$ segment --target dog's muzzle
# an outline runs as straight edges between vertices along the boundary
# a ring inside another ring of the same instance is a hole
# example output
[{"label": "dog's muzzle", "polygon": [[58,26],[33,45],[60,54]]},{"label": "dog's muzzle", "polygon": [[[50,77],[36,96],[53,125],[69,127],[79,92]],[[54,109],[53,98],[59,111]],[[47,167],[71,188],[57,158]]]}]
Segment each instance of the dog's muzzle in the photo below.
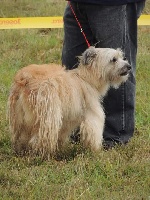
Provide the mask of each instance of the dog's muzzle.
[{"label": "dog's muzzle", "polygon": [[120,71],[120,76],[124,76],[128,74],[131,70],[131,65],[127,64],[123,66]]}]

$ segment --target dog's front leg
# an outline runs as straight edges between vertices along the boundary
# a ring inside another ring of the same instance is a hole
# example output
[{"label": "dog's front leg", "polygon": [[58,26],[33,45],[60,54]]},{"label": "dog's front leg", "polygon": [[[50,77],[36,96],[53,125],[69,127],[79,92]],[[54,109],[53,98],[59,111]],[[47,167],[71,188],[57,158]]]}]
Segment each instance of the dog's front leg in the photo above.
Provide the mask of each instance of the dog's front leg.
[{"label": "dog's front leg", "polygon": [[81,139],[83,143],[83,144],[86,148],[89,147],[92,151],[96,151],[100,149],[102,145],[103,135],[104,123],[105,119],[105,115],[102,108],[99,106],[100,107],[96,110],[89,110],[86,112],[85,119],[81,124],[80,129]]}]

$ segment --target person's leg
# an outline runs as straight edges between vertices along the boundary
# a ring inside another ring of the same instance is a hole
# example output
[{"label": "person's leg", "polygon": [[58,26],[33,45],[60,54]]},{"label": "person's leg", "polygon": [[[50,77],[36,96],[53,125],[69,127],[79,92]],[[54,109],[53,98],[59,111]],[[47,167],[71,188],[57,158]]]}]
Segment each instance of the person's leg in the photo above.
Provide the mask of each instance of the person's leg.
[{"label": "person's leg", "polygon": [[[77,56],[80,56],[88,47],[83,36],[75,18],[68,4],[67,6],[64,15],[64,40],[62,54],[62,64],[65,65],[67,69],[72,69],[77,67],[78,65],[78,60]],[[79,5],[80,4],[71,2],[71,4],[78,19],[81,24],[83,29],[86,33],[86,35],[91,45],[93,37],[93,36],[86,18],[84,15],[85,14],[80,13]]]},{"label": "person's leg", "polygon": [[[67,6],[64,15],[64,40],[62,52],[62,63],[66,68],[70,70],[75,68],[78,67],[78,60],[77,56],[80,56],[88,47],[75,18],[68,4]],[[83,29],[90,44],[92,45],[94,41],[93,40],[93,35],[90,28],[86,17],[85,10],[85,8],[82,14],[80,11],[80,6],[81,4],[71,2],[71,4],[78,19]],[[80,133],[80,128],[78,127],[74,130],[73,131],[71,137],[71,142],[74,143],[78,143],[80,140],[80,136],[79,131]],[[84,3],[82,6],[85,7]]]},{"label": "person's leg", "polygon": [[118,90],[110,89],[110,90],[104,100],[104,106],[106,117],[104,135],[104,139],[106,144],[111,145],[116,142],[123,144],[127,143],[133,135],[135,122],[135,72],[136,63],[137,41],[137,8],[138,4],[127,4],[129,5],[117,6],[93,6],[87,5],[86,9],[90,25],[93,35],[95,35],[97,42],[99,40],[98,47],[116,48],[121,48],[125,53],[125,55],[132,66],[132,71],[129,78],[126,83],[122,85]]}]

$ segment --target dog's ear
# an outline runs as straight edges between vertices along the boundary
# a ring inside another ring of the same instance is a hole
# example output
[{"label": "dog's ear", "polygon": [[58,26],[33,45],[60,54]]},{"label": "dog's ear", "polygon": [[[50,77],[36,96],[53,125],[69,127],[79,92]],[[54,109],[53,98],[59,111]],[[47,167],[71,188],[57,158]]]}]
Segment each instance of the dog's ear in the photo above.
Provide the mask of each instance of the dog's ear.
[{"label": "dog's ear", "polygon": [[125,56],[124,55],[124,53],[121,48],[117,48],[116,50],[121,57]]},{"label": "dog's ear", "polygon": [[97,54],[96,49],[95,47],[89,47],[82,55],[80,58],[80,61],[82,65],[88,65],[92,64],[92,63],[94,60]]}]

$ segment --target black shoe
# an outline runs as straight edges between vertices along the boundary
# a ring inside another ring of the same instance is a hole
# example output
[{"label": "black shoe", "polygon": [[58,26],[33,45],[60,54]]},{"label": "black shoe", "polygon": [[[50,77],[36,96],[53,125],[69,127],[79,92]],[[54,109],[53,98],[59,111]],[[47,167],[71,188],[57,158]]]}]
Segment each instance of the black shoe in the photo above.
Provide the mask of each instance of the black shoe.
[{"label": "black shoe", "polygon": [[129,142],[124,142],[124,143],[119,141],[111,140],[106,140],[103,142],[103,146],[104,150],[109,150],[116,147],[116,146],[120,146],[125,145]]},{"label": "black shoe", "polygon": [[115,147],[118,143],[114,141],[104,141],[103,144],[103,149],[105,150],[109,150]]}]

